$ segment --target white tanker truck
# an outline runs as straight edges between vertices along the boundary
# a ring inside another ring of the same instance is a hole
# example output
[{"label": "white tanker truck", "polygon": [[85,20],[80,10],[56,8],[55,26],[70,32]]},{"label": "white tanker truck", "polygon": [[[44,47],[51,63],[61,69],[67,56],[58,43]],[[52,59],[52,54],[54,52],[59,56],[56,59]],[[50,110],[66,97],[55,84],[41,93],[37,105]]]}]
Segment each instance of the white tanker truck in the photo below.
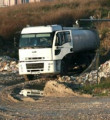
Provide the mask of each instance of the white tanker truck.
[{"label": "white tanker truck", "polygon": [[72,73],[83,70],[88,67],[88,66],[91,62],[96,52],[96,50],[99,46],[99,42],[100,42],[98,34],[95,29],[86,29],[78,27],[63,27],[59,25],[47,25],[49,26],[44,26],[28,27],[24,28],[21,32],[21,36],[19,44],[19,74],[21,75],[25,75],[28,77],[32,77],[33,75],[46,74],[63,74]]}]

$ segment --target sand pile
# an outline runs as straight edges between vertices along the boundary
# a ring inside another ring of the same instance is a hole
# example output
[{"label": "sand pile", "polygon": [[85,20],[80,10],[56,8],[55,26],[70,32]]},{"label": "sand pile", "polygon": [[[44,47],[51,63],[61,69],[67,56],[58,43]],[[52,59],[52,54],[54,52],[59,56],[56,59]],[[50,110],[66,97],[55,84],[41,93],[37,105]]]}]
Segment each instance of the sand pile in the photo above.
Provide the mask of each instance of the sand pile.
[{"label": "sand pile", "polygon": [[66,85],[56,81],[48,81],[45,86],[44,91],[44,95],[47,96],[63,96],[61,97],[66,96],[74,96],[75,95],[76,97],[77,93],[73,92],[73,90],[72,89],[67,87]]}]

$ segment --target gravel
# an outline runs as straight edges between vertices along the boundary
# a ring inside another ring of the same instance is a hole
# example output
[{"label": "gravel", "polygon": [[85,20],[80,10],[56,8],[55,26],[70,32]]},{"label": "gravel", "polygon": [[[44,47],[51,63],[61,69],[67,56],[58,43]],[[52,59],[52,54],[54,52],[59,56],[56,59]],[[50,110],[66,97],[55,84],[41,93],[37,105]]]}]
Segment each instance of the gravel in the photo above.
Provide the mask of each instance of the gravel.
[{"label": "gravel", "polygon": [[110,97],[87,97],[79,95],[80,96],[74,96],[58,97],[53,96],[47,97],[26,97],[22,98],[24,99],[23,101],[15,100],[12,98],[11,94],[8,93],[9,88],[15,88],[12,86],[15,86],[23,82],[23,78],[17,74],[10,73],[8,74],[0,74],[0,83],[2,83],[0,86],[0,119],[3,120],[110,120]]}]

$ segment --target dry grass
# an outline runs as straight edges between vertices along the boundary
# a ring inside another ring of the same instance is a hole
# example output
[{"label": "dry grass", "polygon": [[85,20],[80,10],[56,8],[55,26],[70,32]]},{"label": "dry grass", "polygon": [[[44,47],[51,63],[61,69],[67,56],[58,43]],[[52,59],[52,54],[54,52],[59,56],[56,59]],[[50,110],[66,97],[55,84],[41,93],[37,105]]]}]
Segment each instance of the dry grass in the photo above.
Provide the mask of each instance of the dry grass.
[{"label": "dry grass", "polygon": [[[75,22],[75,20],[82,18],[88,18],[93,15],[99,18],[103,18],[107,17],[108,12],[110,7],[110,1],[108,0],[56,0],[53,2],[49,2],[33,3],[20,5],[12,6],[13,7],[0,8],[0,35],[3,36],[6,42],[4,43],[7,43],[6,39],[7,40],[11,42],[12,43],[8,43],[12,46],[14,35],[17,31],[21,31],[23,27],[24,27],[27,25],[35,26],[39,25],[56,24],[60,24],[64,26],[72,26]],[[103,29],[105,25],[105,24],[101,25],[97,25],[97,27]]]},{"label": "dry grass", "polygon": [[[28,24],[33,26],[35,25],[39,25],[56,24],[61,24],[67,26],[72,26],[75,20],[81,18],[86,18],[90,16],[90,15],[94,15],[96,10],[100,10],[102,9],[102,3],[109,0],[82,0],[61,0],[57,0],[54,2],[49,2],[35,3],[20,5],[15,6],[11,7],[4,8],[0,8],[0,26],[1,24],[0,34],[6,38],[8,38],[12,37],[15,32],[20,30]],[[107,4],[106,6],[103,6],[107,8]]]}]

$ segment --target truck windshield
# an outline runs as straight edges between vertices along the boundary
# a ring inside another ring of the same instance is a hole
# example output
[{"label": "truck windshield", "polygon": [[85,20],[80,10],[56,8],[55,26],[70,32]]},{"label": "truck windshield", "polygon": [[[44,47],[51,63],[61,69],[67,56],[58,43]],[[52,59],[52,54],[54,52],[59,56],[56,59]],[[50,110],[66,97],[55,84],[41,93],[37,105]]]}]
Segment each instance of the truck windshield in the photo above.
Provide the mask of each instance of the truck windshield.
[{"label": "truck windshield", "polygon": [[52,47],[53,39],[53,33],[38,33],[36,34],[22,34],[20,39],[19,46],[20,48],[31,47],[50,47],[48,48]]}]

